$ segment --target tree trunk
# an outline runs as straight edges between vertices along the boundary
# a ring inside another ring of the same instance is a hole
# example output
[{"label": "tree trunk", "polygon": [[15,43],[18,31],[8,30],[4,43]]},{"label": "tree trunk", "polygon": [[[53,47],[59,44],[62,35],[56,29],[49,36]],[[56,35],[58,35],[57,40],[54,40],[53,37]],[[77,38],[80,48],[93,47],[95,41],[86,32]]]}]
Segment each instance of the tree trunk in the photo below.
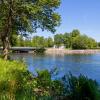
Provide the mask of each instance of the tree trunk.
[{"label": "tree trunk", "polygon": [[6,37],[2,39],[3,47],[3,57],[6,61],[8,59],[9,49],[10,46],[9,41],[9,37]]},{"label": "tree trunk", "polygon": [[9,49],[10,45],[10,41],[9,40],[12,30],[12,8],[13,10],[12,5],[12,0],[9,0],[9,4],[8,13],[6,17],[4,30],[2,36],[1,36],[3,47],[3,57],[6,61],[8,59]]}]

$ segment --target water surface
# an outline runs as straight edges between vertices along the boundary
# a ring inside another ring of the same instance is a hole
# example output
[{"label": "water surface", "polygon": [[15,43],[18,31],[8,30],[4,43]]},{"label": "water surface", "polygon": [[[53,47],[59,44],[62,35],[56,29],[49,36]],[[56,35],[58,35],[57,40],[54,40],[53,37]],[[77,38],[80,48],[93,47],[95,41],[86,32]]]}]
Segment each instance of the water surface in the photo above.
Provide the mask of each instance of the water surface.
[{"label": "water surface", "polygon": [[84,54],[78,55],[80,54],[74,55],[41,55],[25,54],[12,54],[12,57],[13,59],[24,60],[24,61],[28,66],[29,72],[30,70],[33,74],[34,72],[35,74],[36,70],[41,70],[46,69],[51,70],[55,68],[57,68],[59,72],[60,73],[56,76],[59,77],[60,77],[67,73],[68,74],[70,72],[74,75],[78,76],[80,73],[89,77],[90,78],[97,80],[97,82],[99,82],[100,84],[100,54],[94,54],[82,55]]}]

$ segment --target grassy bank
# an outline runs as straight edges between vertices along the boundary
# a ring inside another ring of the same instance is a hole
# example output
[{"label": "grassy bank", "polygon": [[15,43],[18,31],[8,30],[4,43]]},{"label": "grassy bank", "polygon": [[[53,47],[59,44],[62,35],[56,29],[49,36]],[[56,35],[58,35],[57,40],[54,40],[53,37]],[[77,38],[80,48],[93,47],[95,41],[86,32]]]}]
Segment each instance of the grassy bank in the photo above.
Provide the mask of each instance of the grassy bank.
[{"label": "grassy bank", "polygon": [[26,66],[25,65],[25,64],[15,61],[5,61],[1,59],[0,60],[0,100],[99,100],[99,93],[98,86],[96,82],[92,80],[87,78],[87,77],[81,75],[77,78],[71,75],[62,77],[62,79],[58,80],[52,80],[51,76],[51,72],[47,71],[48,70],[39,71],[37,72],[37,76],[36,76],[32,74],[28,71]]}]

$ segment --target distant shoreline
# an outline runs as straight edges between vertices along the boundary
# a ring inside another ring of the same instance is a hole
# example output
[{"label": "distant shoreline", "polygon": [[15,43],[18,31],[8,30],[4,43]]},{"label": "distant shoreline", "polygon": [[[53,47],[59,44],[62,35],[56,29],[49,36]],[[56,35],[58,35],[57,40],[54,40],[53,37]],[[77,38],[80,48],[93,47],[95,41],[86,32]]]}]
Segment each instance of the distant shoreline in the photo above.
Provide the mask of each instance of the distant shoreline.
[{"label": "distant shoreline", "polygon": [[100,53],[100,50],[86,49],[88,50],[70,50],[58,48],[47,48],[45,52],[47,54],[91,54]]}]

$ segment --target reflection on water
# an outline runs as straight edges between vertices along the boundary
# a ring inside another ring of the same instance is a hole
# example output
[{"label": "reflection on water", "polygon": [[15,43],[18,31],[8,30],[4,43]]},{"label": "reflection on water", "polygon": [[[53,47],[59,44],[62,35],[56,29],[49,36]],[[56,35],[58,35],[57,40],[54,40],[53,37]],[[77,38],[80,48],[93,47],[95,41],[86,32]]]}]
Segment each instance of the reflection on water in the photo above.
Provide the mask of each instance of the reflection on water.
[{"label": "reflection on water", "polygon": [[11,55],[12,59],[23,60],[28,66],[29,71],[32,71],[30,72],[35,73],[37,69],[40,70],[46,69],[50,70],[56,68],[56,66],[59,71],[59,73],[57,77],[63,76],[63,75],[67,73],[67,75],[69,71],[70,72],[75,75],[76,75],[76,76],[80,74],[80,73],[85,75],[89,77],[89,78],[96,79],[100,84],[100,54],[83,55],[40,55],[24,54],[13,54]]}]

